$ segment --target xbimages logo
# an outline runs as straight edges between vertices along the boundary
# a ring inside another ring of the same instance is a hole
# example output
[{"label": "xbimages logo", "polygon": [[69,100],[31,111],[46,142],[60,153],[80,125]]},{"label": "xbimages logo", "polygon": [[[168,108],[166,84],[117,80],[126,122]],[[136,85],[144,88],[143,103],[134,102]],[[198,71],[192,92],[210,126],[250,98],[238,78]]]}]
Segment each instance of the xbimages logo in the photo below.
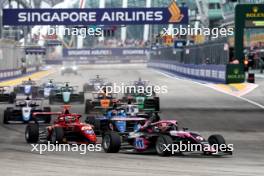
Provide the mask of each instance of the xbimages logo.
[{"label": "xbimages logo", "polygon": [[146,96],[152,96],[156,94],[167,94],[168,92],[168,87],[165,85],[160,86],[158,85],[153,85],[155,86],[149,85],[126,85],[123,83],[121,83],[121,85],[114,83],[113,85],[109,86],[99,86],[97,87],[98,91],[98,93],[102,93],[106,92],[107,93],[111,93],[120,94],[118,93],[125,94],[146,94]]},{"label": "xbimages logo", "polygon": [[89,152],[98,152],[102,150],[101,144],[60,144],[57,142],[54,144],[49,141],[48,142],[47,144],[31,144],[32,150],[31,148],[31,152],[38,152],[39,154],[43,154],[46,152],[77,152],[82,155],[88,154],[86,153]]},{"label": "xbimages logo", "polygon": [[234,35],[234,28],[208,28],[192,27],[189,25],[186,26],[180,25],[178,27],[172,28],[163,28],[162,35],[163,36],[169,35],[176,36],[195,36],[199,35],[206,36],[210,36],[214,39],[220,37],[220,36],[225,37]]},{"label": "xbimages logo", "polygon": [[165,152],[169,152],[173,155],[180,152],[208,152],[216,155],[222,152],[233,152],[234,150],[234,145],[232,144],[216,144],[210,145],[209,143],[197,144],[190,143],[190,141],[186,142],[188,143],[183,143],[181,140],[179,143],[175,144],[163,144],[163,151]]}]

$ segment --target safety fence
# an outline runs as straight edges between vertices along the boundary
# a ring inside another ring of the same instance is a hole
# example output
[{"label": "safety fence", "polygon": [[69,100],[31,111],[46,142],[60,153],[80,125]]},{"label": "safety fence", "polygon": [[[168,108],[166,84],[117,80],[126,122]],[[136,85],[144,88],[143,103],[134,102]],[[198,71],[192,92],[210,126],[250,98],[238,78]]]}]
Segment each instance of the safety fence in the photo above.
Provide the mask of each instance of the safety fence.
[{"label": "safety fence", "polygon": [[188,46],[180,48],[174,48],[170,47],[158,48],[152,47],[152,50],[150,51],[149,58],[148,67],[168,71],[174,74],[180,75],[186,77],[208,81],[214,82],[229,83],[235,83],[244,82],[245,77],[244,68],[242,64],[228,64],[229,60],[229,49],[228,44],[224,41],[213,41],[207,43],[196,45]]},{"label": "safety fence", "polygon": [[28,48],[20,46],[17,42],[10,40],[5,39],[1,40],[0,41],[0,81],[12,78],[18,77],[23,75],[32,73],[38,71],[38,70],[42,63],[43,55],[28,53],[27,52]]},{"label": "safety fence", "polygon": [[226,81],[226,66],[224,65],[205,65],[199,64],[201,65],[189,64],[180,64],[173,61],[165,60],[167,61],[158,62],[152,61],[148,63],[148,67],[158,69],[164,70],[179,75],[186,77],[208,81],[223,83],[227,82]]},{"label": "safety fence", "polygon": [[227,64],[229,61],[229,48],[227,42],[226,42],[222,40],[220,41],[216,41],[208,42],[203,44],[186,46],[187,47],[181,48],[174,48],[170,47],[158,48],[152,48],[150,56],[150,59],[159,60],[165,59],[166,60],[172,60],[179,63],[186,64],[212,64],[216,65]]}]

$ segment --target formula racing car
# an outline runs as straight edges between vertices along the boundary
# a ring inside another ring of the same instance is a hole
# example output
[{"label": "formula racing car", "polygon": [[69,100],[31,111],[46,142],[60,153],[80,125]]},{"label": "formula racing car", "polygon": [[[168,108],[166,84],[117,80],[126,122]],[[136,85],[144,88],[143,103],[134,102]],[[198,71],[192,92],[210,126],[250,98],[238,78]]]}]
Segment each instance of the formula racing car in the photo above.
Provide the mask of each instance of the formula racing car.
[{"label": "formula racing car", "polygon": [[[179,130],[176,120],[149,120],[144,122],[144,124],[138,122],[138,128],[136,128],[134,132],[129,132],[131,133],[121,135],[115,131],[111,130],[103,134],[102,146],[105,152],[110,153],[115,153],[119,151],[124,145],[127,149],[129,146],[139,152],[142,152],[154,149],[158,155],[163,156],[169,156],[175,154],[182,154],[185,152],[198,152],[205,155],[232,155],[232,148],[229,148],[226,144],[225,139],[220,135],[211,135],[207,140],[199,134],[195,132],[189,131],[187,129]],[[183,151],[177,150],[182,144],[189,145],[194,145],[198,148],[188,150],[189,148]],[[122,123],[122,119],[117,119]]]},{"label": "formula racing car", "polygon": [[118,101],[117,100],[117,94],[111,93],[107,93],[109,94],[102,92],[103,93],[98,92],[100,93],[92,93],[93,97],[93,99],[86,99],[85,104],[85,113],[88,114],[95,112],[97,113],[99,112],[101,113],[106,112],[107,109],[112,107],[114,102]]},{"label": "formula racing car", "polygon": [[125,93],[122,99],[122,102],[129,103],[133,103],[138,105],[141,110],[145,110],[158,111],[160,110],[160,102],[159,97],[157,97],[154,91],[152,90],[154,90],[153,86],[149,85],[149,82],[147,81],[143,81],[140,77],[139,80],[133,82],[125,86]]},{"label": "formula racing car", "polygon": [[76,62],[72,61],[65,61],[64,60],[63,65],[61,68],[61,75],[68,74],[72,74],[76,75],[78,74],[77,70],[78,68],[76,64]]},{"label": "formula racing car", "polygon": [[16,98],[16,93],[11,91],[11,87],[9,86],[0,86],[0,102],[7,102],[12,104]]},{"label": "formula racing car", "polygon": [[[22,121],[23,123],[27,123],[31,121],[32,121],[32,114],[36,112],[50,112],[52,108],[48,107],[43,107],[42,109],[42,99],[31,99],[28,97],[25,99],[16,99],[14,105],[14,107],[7,107],[4,113],[3,123],[6,124],[7,124],[11,121]],[[48,115],[44,117],[37,120],[42,121],[43,121],[46,123],[50,123],[51,117]]]},{"label": "formula racing car", "polygon": [[89,80],[89,82],[84,84],[83,86],[83,90],[84,92],[95,91],[99,91],[100,89],[100,88],[108,86],[112,86],[112,83],[108,82],[107,79],[103,78],[102,78],[98,75],[96,75],[96,78],[92,79]]},{"label": "formula racing car", "polygon": [[22,94],[27,96],[31,95],[33,97],[31,98],[36,98],[38,95],[39,86],[37,86],[37,83],[30,78],[26,81],[23,81],[22,84],[18,85],[19,86],[14,87],[14,92],[17,94]]},{"label": "formula racing car", "polygon": [[83,123],[81,123],[79,119],[80,119],[81,115],[80,114],[70,113],[69,110],[70,106],[64,106],[63,112],[49,112],[35,113],[32,115],[37,116],[57,115],[57,118],[55,119],[53,124],[49,126],[41,126],[37,121],[34,123],[28,124],[25,131],[25,138],[28,143],[34,143],[41,142],[50,141],[55,144],[56,142],[59,143],[84,143],[95,144],[96,142],[96,136],[93,130],[91,125]]},{"label": "formula racing car", "polygon": [[67,83],[66,81],[65,86],[63,86],[59,89],[55,91],[52,91],[49,97],[49,102],[50,104],[59,103],[67,104],[71,103],[76,102],[83,104],[84,102],[85,97],[84,96],[84,92],[77,92],[78,87],[76,86],[70,86],[68,82]]},{"label": "formula racing car", "polygon": [[54,82],[51,78],[49,81],[42,84],[39,89],[39,95],[45,98],[47,98],[53,93],[51,92],[55,92],[59,90],[63,85],[64,84],[60,83]]}]

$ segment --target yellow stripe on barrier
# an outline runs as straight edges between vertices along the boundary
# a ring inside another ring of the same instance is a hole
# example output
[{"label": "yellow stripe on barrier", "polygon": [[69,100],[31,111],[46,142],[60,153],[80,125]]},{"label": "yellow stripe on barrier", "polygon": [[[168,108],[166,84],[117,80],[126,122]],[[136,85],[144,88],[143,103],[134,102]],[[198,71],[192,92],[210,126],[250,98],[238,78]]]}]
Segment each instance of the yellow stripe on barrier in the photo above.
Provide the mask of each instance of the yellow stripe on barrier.
[{"label": "yellow stripe on barrier", "polygon": [[3,81],[0,82],[0,86],[13,86],[21,84],[22,82],[28,80],[30,77],[33,80],[38,80],[51,74],[55,72],[55,70],[49,70],[45,71],[40,71],[36,73],[31,74],[26,76],[21,77],[9,80]]}]

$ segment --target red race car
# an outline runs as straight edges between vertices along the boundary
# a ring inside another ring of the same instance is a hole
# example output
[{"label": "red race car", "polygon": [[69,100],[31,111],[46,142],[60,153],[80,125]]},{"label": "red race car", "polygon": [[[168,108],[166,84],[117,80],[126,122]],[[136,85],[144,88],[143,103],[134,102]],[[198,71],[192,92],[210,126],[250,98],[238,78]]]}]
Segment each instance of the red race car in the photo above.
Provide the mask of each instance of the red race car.
[{"label": "red race car", "polygon": [[[36,118],[35,123],[27,124],[25,132],[25,138],[28,143],[34,143],[47,141],[51,141],[51,143],[68,143],[91,144],[95,144],[97,139],[91,125],[84,123],[80,122],[81,114],[69,113],[70,106],[66,105],[63,108],[63,112],[37,112],[32,115]],[[57,118],[54,120],[53,125],[46,126],[38,124],[37,118],[45,115],[57,115]]]}]

